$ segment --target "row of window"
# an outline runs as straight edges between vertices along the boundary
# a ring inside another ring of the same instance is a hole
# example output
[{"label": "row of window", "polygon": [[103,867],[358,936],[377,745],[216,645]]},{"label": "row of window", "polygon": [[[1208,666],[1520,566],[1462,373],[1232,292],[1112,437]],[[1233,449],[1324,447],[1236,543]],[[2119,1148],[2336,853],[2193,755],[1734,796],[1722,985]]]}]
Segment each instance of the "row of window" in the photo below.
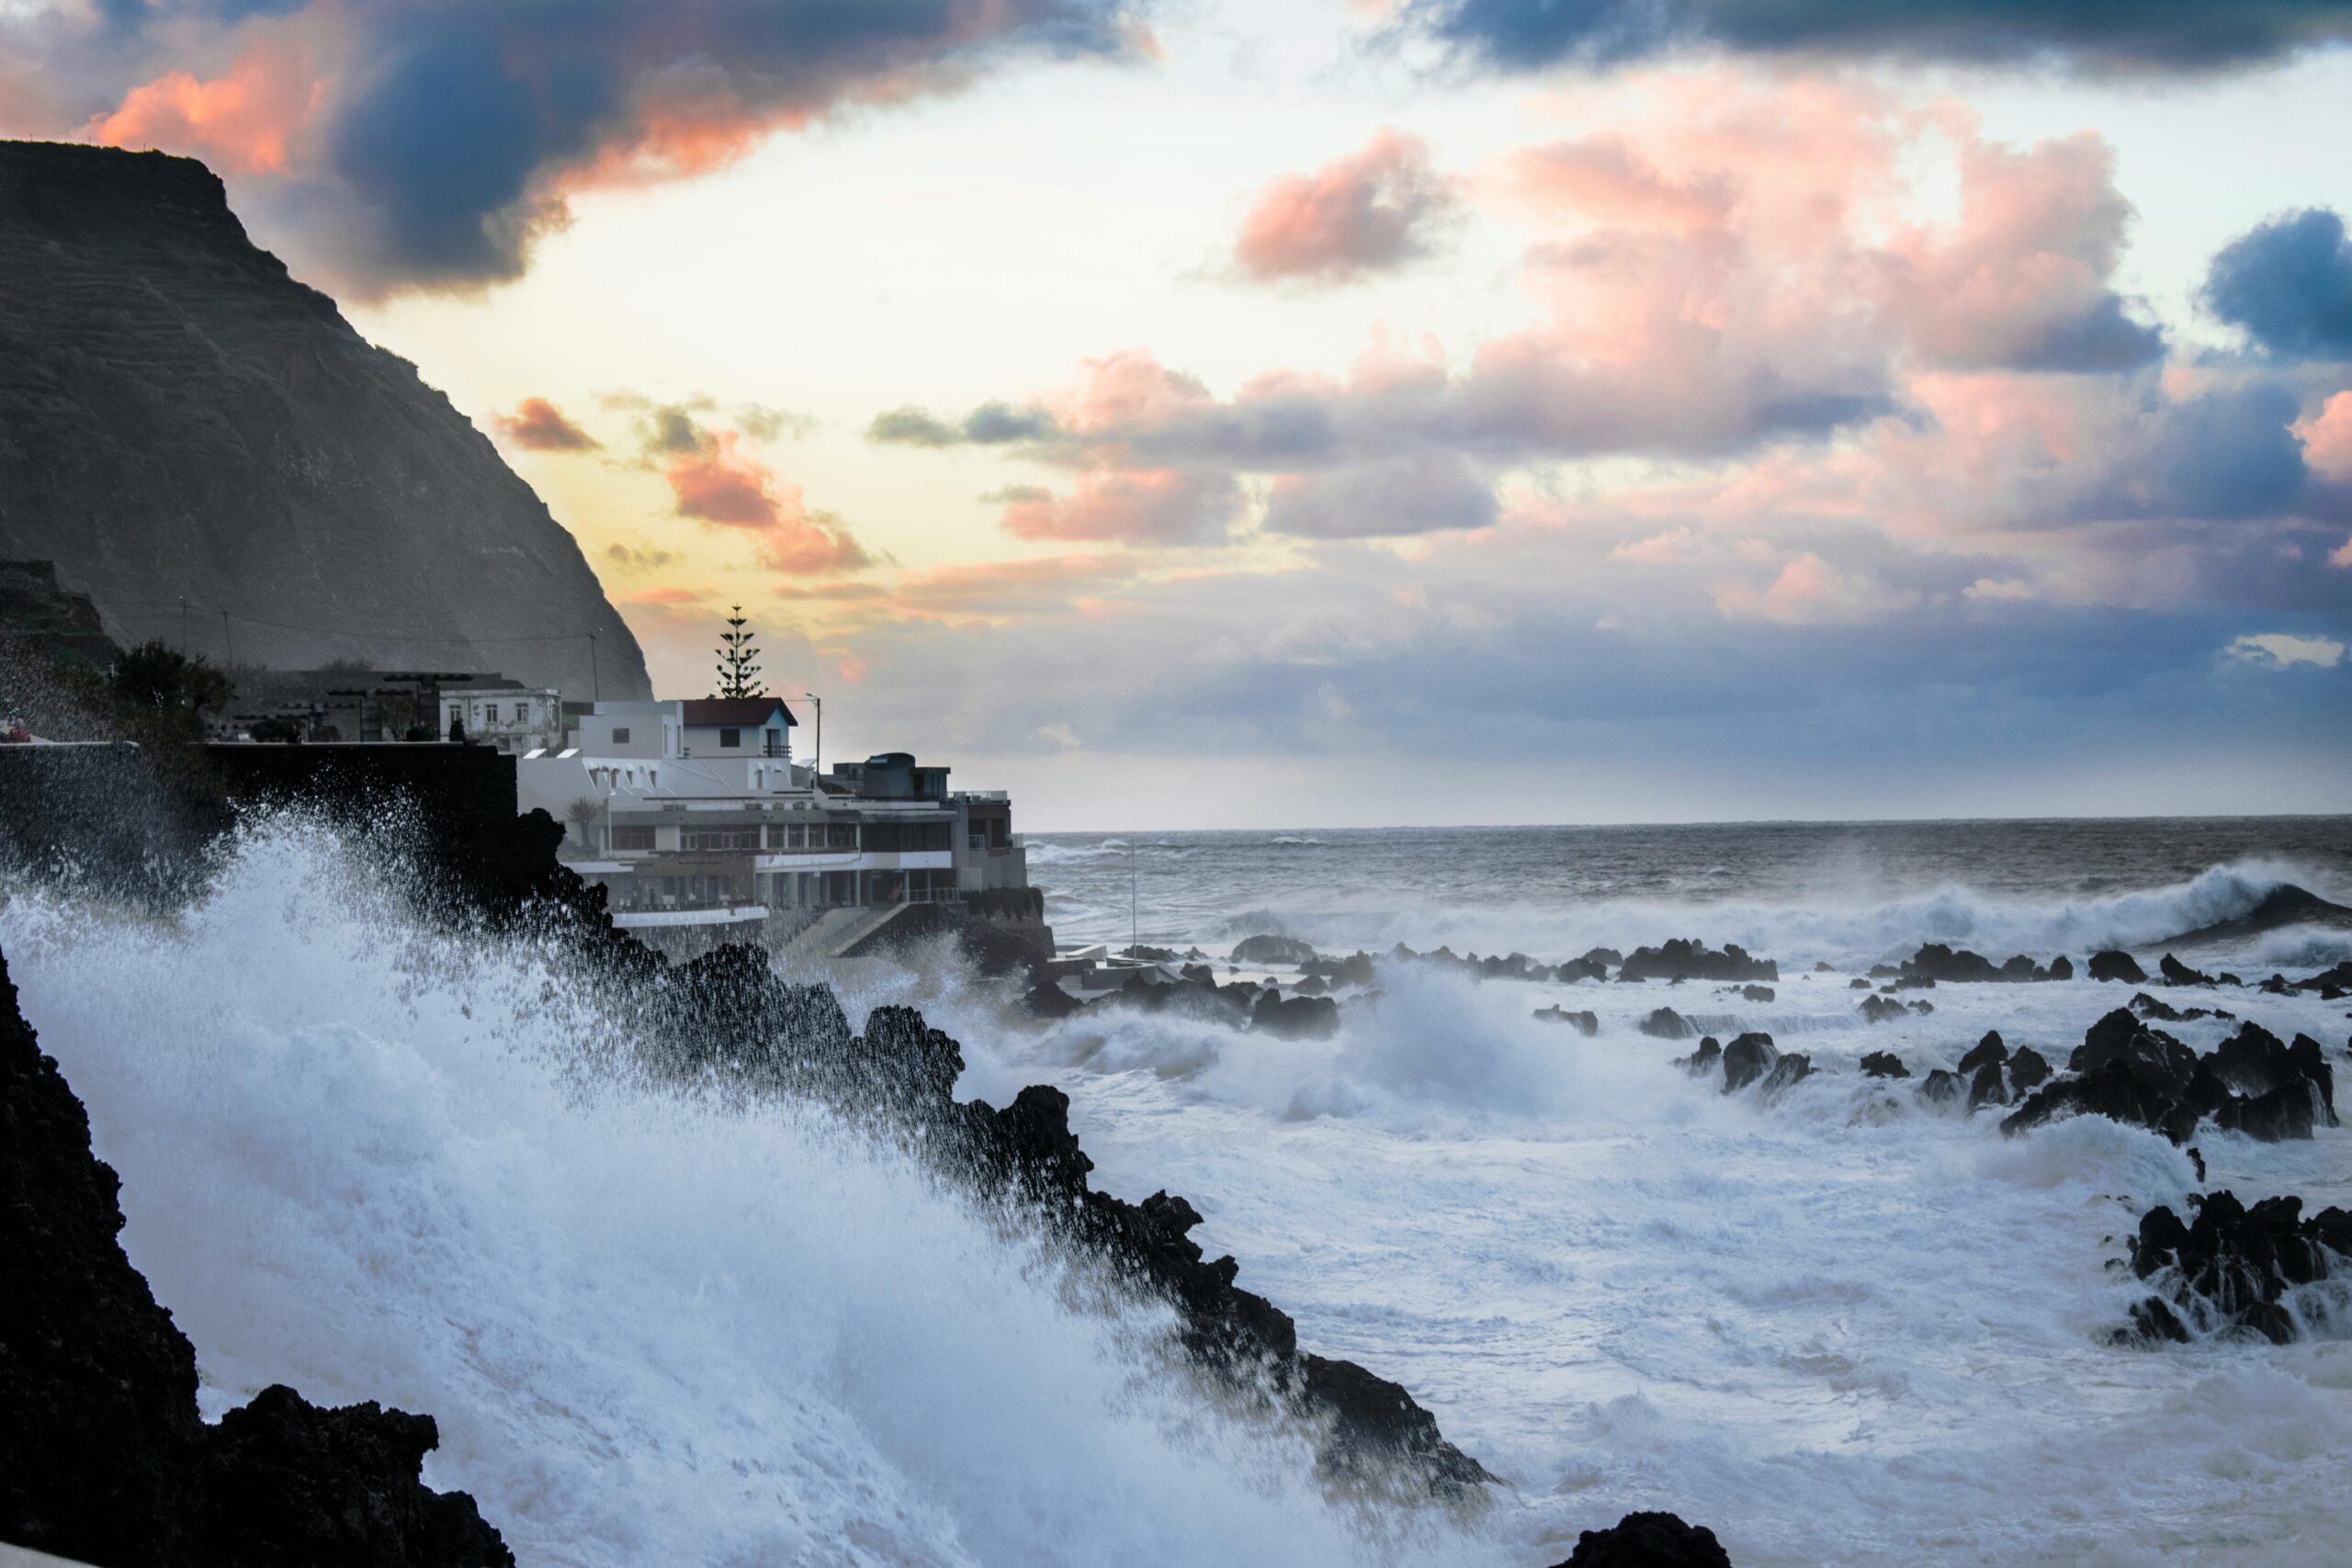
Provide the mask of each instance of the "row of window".
[{"label": "row of window", "polygon": [[[797,822],[682,828],[679,839],[681,851],[695,852],[851,852],[861,849],[861,831],[857,823]],[[949,850],[953,824],[943,821],[902,823],[884,822],[865,824],[862,848],[873,852],[919,852]],[[655,829],[650,825],[615,826],[611,829],[611,849],[616,852],[651,852],[655,847]]]}]

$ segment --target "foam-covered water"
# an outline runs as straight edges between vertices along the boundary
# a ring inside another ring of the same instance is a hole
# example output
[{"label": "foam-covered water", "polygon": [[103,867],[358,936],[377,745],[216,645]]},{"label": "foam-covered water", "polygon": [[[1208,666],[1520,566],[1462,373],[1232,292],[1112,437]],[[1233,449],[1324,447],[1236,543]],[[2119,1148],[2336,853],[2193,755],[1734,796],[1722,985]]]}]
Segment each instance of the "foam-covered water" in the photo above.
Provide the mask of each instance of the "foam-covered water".
[{"label": "foam-covered water", "polygon": [[[1770,1004],[1718,986],[1480,984],[1432,968],[1382,964],[1378,1005],[1351,1012],[1335,1041],[1283,1043],[1166,1012],[1073,1018],[988,1070],[1063,1082],[1106,1182],[1174,1181],[1207,1215],[1199,1236],[1299,1317],[1303,1336],[1406,1382],[1457,1439],[1518,1486],[1533,1539],[1557,1541],[1633,1507],[1669,1507],[1717,1528],[1737,1562],[2300,1562],[2336,1560],[2352,1536],[2352,1506],[2333,1480],[2352,1454],[2352,1353],[2340,1312],[2312,1314],[2320,1337],[2284,1348],[2219,1343],[2154,1353],[2105,1342],[2141,1291],[2113,1262],[2143,1209],[2197,1189],[2187,1156],[2153,1134],[2083,1118],[2007,1141],[1987,1116],[1937,1111],[1856,1069],[1863,1052],[1894,1049],[1918,1073],[1954,1064],[1987,1028],[2063,1062],[2087,1025],[2131,992],[2088,983],[1935,987],[1932,1013],[1872,1026],[1857,1014],[1852,972],[1935,939],[2042,956],[2150,941],[2244,914],[2282,881],[2352,902],[2352,832],[2343,821],[1320,834],[1317,847],[1241,834],[1171,835],[1135,849],[1144,941],[1217,951],[1260,930],[1308,937],[1333,953],[1397,942],[1558,958],[1684,934],[1740,942],[1783,962]],[[1758,1028],[1826,1069],[1769,1106],[1690,1081],[1634,1021],[1664,1003],[1721,1035]],[[2201,1136],[2214,1186],[2352,1202],[2352,1132],[2301,1145]],[[1037,874],[1062,934],[1124,941],[1130,861],[1124,842],[1053,839]],[[2350,1048],[2346,1005],[2242,991],[2173,995]],[[2303,929],[2198,958],[2299,974],[2352,953],[2346,932]],[[1596,1039],[1530,1016],[1549,1004],[1600,1015]],[[2166,1027],[2202,1051],[2234,1026],[2210,1019]]]},{"label": "foam-covered water", "polygon": [[[924,1005],[965,1043],[965,1096],[1057,1082],[1106,1190],[1182,1191],[1207,1217],[1195,1237],[1299,1321],[1302,1343],[1402,1381],[1506,1484],[1477,1517],[1359,1515],[1314,1491],[1301,1439],[1220,1416],[1166,1364],[1158,1314],[1102,1309],[1057,1262],[821,1114],[772,1104],[725,1108],[617,1075],[580,985],[525,943],[462,946],[405,926],[335,853],[282,831],[250,838],[206,902],[175,925],[110,918],[21,897],[0,910],[0,932],[31,1020],[91,1108],[99,1150],[124,1173],[128,1248],[197,1344],[212,1409],[281,1380],[322,1401],[376,1398],[435,1414],[445,1435],[430,1479],[472,1491],[527,1562],[1547,1562],[1632,1507],[1668,1507],[1716,1528],[1742,1568],[1796,1563],[2291,1563],[2335,1560],[2352,1533],[2352,1348],[2333,1323],[2303,1344],[2122,1350],[2105,1340],[2138,1292],[2110,1264],[2143,1208],[2195,1189],[2188,1158],[2155,1135],[2086,1118],[2005,1141],[1987,1117],[1937,1111],[1854,1069],[1865,1050],[1948,1067],[1989,1027],[2058,1060],[2127,989],[2075,983],[1936,987],[1933,1015],[1862,1023],[1849,974],[1929,938],[2047,956],[2227,919],[2285,879],[2346,901],[2352,846],[2342,823],[1996,833],[1962,824],[1913,854],[1877,829],[1704,829],[1590,850],[1579,835],[1170,835],[1135,846],[1145,940],[1208,945],[1280,929],[1341,949],[1402,941],[1557,957],[1680,934],[1742,942],[1784,964],[1770,1004],[1711,984],[1532,986],[1391,964],[1332,1041],[1284,1043],[1170,1013],[1087,1014],[1038,1032],[1008,1026],[985,989],[926,976]],[[1770,1105],[1689,1080],[1633,1021],[1668,1003],[1721,1034],[1758,1027],[1824,1069]],[[2214,1185],[2352,1202],[2352,1132],[2299,1145],[2200,1137]],[[1032,843],[1064,935],[1125,936],[1128,849],[1100,838]],[[2177,996],[2345,1044],[2345,1005],[2235,991]],[[2297,931],[2229,957],[2299,968],[2345,955],[2344,933]],[[1552,1003],[1600,1015],[1592,1040],[1531,1016]],[[2204,1020],[2167,1027],[2202,1050],[2230,1026]]]}]

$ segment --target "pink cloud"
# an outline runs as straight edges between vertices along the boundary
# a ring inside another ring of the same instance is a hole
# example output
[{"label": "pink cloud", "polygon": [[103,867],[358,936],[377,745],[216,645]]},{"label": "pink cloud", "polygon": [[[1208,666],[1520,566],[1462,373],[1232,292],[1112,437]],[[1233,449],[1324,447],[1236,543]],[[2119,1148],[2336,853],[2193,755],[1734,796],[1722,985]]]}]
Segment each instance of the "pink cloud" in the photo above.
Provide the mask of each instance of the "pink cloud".
[{"label": "pink cloud", "polygon": [[1453,183],[1437,172],[1421,140],[1385,127],[1363,148],[1306,175],[1283,175],[1262,187],[1244,219],[1234,245],[1234,259],[1243,275],[1258,281],[1344,282],[1367,274],[1393,270],[1429,253],[1436,231],[1453,213],[1457,201]]},{"label": "pink cloud", "polygon": [[306,51],[287,41],[263,41],[247,48],[221,74],[204,80],[185,70],[175,70],[130,88],[115,109],[94,117],[81,131],[86,140],[135,149],[160,148],[200,156],[227,173],[283,175],[288,171],[299,142],[322,106],[325,84],[311,71]]},{"label": "pink cloud", "polygon": [[2352,480],[2352,389],[2330,395],[2318,414],[2295,425],[2295,431],[2302,445],[2305,462],[2315,471],[2335,481]]},{"label": "pink cloud", "polygon": [[739,434],[730,430],[695,431],[694,446],[672,457],[663,470],[679,515],[751,532],[759,560],[771,570],[812,575],[830,575],[861,570],[872,564],[872,558],[836,516],[807,509],[801,489],[779,479],[764,463],[742,449]]},{"label": "pink cloud", "polygon": [[1917,602],[1917,592],[1887,591],[1864,578],[1832,566],[1815,552],[1807,551],[1789,560],[1770,584],[1760,591],[1736,585],[1718,589],[1714,599],[1720,612],[1729,619],[1758,619],[1789,625],[1836,624],[1878,619],[1910,607]]},{"label": "pink cloud", "polygon": [[1065,495],[1033,489],[1007,492],[1000,525],[1014,536],[1033,540],[1111,541],[1133,544],[1196,544],[1222,541],[1239,514],[1242,498],[1238,484],[1228,475],[1165,469],[1141,469],[1087,474]]},{"label": "pink cloud", "polygon": [[538,397],[525,398],[512,415],[493,415],[490,418],[495,434],[509,445],[527,450],[559,452],[594,450],[602,445],[569,418],[552,402]]}]

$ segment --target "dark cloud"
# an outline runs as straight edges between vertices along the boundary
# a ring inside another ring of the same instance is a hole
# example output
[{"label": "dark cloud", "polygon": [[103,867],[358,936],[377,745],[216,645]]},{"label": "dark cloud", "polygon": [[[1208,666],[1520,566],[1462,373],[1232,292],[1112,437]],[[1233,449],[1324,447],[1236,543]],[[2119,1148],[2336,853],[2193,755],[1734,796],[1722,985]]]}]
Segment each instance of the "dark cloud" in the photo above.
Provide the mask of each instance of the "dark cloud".
[{"label": "dark cloud", "polygon": [[2311,209],[2266,222],[2222,249],[2213,259],[2202,294],[2207,306],[2222,320],[2241,328],[2264,350],[2285,358],[2352,359],[2352,245],[2340,215],[2328,209]]},{"label": "dark cloud", "polygon": [[622,570],[635,571],[653,570],[672,563],[679,558],[674,552],[652,547],[634,547],[616,543],[607,547],[604,553],[606,559]]},{"label": "dark cloud", "polygon": [[2352,9],[2341,0],[1408,0],[1400,22],[1478,62],[1508,71],[1532,71],[1566,63],[1605,67],[1687,49],[1720,48],[1743,52],[1795,52],[1991,63],[2056,62],[2094,68],[2202,72],[2270,60],[2352,37]]},{"label": "dark cloud", "polygon": [[[246,171],[257,206],[289,226],[299,247],[329,263],[345,292],[369,294],[413,287],[467,288],[519,276],[536,237],[566,220],[568,196],[582,187],[693,175],[741,155],[776,129],[798,126],[852,101],[885,102],[949,87],[1016,57],[1134,57],[1144,46],[1139,0],[344,0],[108,2],[78,22],[44,12],[0,22],[0,55],[33,64],[44,79],[40,109],[51,133],[74,133],[173,70],[205,80],[225,74],[266,48],[324,96],[293,95],[301,123],[284,127],[292,155]],[[177,150],[219,156],[199,136],[179,134]]]},{"label": "dark cloud", "polygon": [[1276,480],[1262,525],[1274,534],[1325,538],[1397,536],[1484,527],[1495,522],[1498,509],[1491,486],[1457,457],[1433,453],[1414,460],[1368,465],[1328,475]]},{"label": "dark cloud", "polygon": [[2122,301],[2110,294],[2078,314],[2049,323],[2015,346],[2005,367],[2023,370],[2071,373],[2109,374],[2144,367],[2165,357],[2165,339],[2160,327],[2136,321],[2125,314]]},{"label": "dark cloud", "polygon": [[2304,486],[2306,472],[2301,445],[2290,427],[2300,412],[2300,400],[2288,389],[2269,382],[2214,392],[2177,404],[2167,419],[2162,446],[2157,511],[2200,520],[2236,520],[2280,515],[2292,508]]},{"label": "dark cloud", "polygon": [[999,445],[1042,440],[1056,432],[1055,421],[1046,411],[993,401],[980,405],[954,424],[920,408],[910,405],[877,414],[867,428],[866,438],[871,442],[939,448],[966,445]]}]

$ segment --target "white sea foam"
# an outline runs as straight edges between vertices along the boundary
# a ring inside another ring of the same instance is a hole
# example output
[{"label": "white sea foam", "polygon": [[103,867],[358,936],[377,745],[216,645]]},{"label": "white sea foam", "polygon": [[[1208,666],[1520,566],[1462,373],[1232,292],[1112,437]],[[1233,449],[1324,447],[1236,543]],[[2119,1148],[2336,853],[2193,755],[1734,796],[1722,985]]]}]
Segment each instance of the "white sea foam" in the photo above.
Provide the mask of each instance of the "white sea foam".
[{"label": "white sea foam", "polygon": [[123,1175],[127,1250],[195,1343],[213,1411],[280,1380],[327,1404],[371,1398],[435,1415],[444,1438],[428,1479],[472,1492],[527,1563],[1329,1562],[1488,1557],[1482,1538],[1342,1514],[1311,1488],[1304,1439],[1221,1419],[1163,1361],[1163,1313],[1074,1311],[1059,1269],[899,1161],[820,1115],[775,1105],[731,1111],[635,1082],[584,1055],[577,981],[521,943],[460,947],[413,931],[341,884],[348,867],[288,834],[249,839],[212,897],[177,926],[102,920],[21,896],[0,912],[0,934],[29,1018],[90,1110],[97,1148]]}]

